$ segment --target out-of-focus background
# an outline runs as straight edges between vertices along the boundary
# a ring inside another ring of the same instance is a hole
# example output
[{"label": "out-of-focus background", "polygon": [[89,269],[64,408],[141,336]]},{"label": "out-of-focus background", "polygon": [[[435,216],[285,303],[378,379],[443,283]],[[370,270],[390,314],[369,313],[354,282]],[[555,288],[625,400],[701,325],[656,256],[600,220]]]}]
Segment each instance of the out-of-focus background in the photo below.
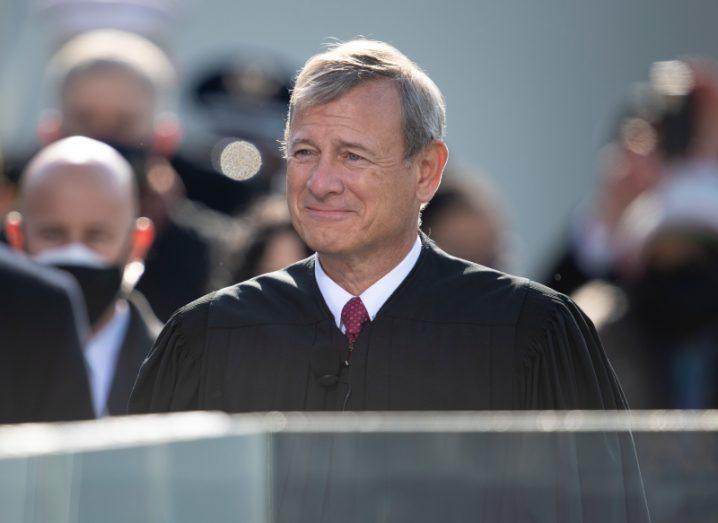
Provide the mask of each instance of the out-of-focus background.
[{"label": "out-of-focus background", "polygon": [[[137,14],[120,13],[119,2],[106,1],[106,11],[115,10],[114,23],[143,30],[164,44],[180,69],[180,114],[186,130],[184,145],[191,148],[194,140],[201,141],[205,125],[191,98],[192,82],[212,64],[235,53],[268,52],[292,72],[331,39],[345,40],[359,35],[389,41],[421,65],[442,89],[448,105],[448,138],[452,163],[467,169],[480,169],[499,190],[511,228],[511,270],[538,278],[554,256],[571,209],[595,186],[597,151],[605,144],[630,84],[646,78],[651,62],[693,54],[718,56],[714,25],[718,15],[718,4],[707,0],[672,2],[648,0],[573,3],[556,0],[540,2],[455,1],[442,4],[420,0],[414,2],[375,0],[349,3],[320,0],[309,3],[285,1],[266,2],[178,0],[123,3],[145,4],[150,13],[144,21],[136,20]],[[101,15],[86,7],[61,20],[59,5],[79,2],[4,0],[0,1],[0,143],[5,152],[34,143],[40,111],[49,104],[41,77],[55,38],[74,25],[100,23]]]}]

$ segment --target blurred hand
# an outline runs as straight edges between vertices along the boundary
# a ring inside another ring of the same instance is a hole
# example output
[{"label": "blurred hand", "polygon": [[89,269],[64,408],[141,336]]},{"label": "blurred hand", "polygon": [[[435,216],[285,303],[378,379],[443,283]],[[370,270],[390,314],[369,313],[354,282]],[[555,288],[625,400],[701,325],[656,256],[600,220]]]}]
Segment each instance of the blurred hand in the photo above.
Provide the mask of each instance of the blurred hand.
[{"label": "blurred hand", "polygon": [[718,161],[718,70],[713,62],[703,59],[693,59],[686,62],[689,66],[693,75],[694,86],[693,90],[696,100],[695,128],[693,142],[689,149],[689,154],[692,159]]},{"label": "blurred hand", "polygon": [[624,143],[611,145],[604,153],[604,171],[597,199],[596,217],[606,228],[609,235],[614,231],[626,208],[643,192],[656,186],[660,178],[661,168],[660,159],[655,148],[645,149],[636,148],[624,140]]}]

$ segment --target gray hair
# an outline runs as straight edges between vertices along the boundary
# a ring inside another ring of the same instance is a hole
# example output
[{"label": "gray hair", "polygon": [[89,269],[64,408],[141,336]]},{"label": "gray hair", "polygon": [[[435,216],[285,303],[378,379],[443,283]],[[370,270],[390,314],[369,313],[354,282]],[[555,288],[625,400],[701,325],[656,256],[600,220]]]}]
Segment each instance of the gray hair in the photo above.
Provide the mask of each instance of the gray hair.
[{"label": "gray hair", "polygon": [[383,42],[363,39],[358,39],[337,45],[322,53],[313,56],[305,64],[298,76],[291,96],[285,132],[285,151],[294,115],[307,108],[328,103],[337,99],[361,83],[377,79],[389,79],[396,85],[401,101],[406,160],[411,158],[434,140],[443,140],[445,132],[445,103],[441,92],[432,80],[413,62],[394,47]]}]

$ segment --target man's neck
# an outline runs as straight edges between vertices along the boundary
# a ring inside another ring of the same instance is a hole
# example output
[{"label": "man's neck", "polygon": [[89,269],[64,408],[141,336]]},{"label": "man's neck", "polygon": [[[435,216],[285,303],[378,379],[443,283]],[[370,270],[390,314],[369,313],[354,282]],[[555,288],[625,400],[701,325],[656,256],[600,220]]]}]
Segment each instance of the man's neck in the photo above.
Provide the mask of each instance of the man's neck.
[{"label": "man's neck", "polygon": [[358,296],[392,270],[408,255],[414,244],[418,233],[414,232],[412,236],[408,236],[401,241],[389,246],[381,251],[365,255],[363,254],[348,256],[344,254],[331,254],[319,253],[319,260],[324,271],[334,282],[354,296]]}]

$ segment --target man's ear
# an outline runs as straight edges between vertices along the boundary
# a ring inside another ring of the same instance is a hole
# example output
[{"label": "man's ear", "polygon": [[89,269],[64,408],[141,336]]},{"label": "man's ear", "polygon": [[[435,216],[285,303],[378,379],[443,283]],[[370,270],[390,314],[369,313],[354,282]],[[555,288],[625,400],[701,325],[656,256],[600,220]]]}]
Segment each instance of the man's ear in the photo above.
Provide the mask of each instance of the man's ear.
[{"label": "man's ear", "polygon": [[155,152],[166,158],[170,158],[176,151],[179,147],[183,136],[183,129],[177,116],[173,113],[167,112],[159,115],[156,120],[153,135],[153,148]]},{"label": "man's ear", "polygon": [[20,213],[16,211],[12,211],[6,216],[5,223],[5,232],[9,243],[14,249],[22,252],[24,249],[24,236],[22,230],[22,217]]},{"label": "man's ear", "polygon": [[444,142],[436,140],[431,143],[419,154],[418,163],[419,170],[418,174],[417,197],[421,204],[425,204],[430,201],[439,187],[444,169],[448,159],[448,149]]},{"label": "man's ear", "polygon": [[48,145],[62,138],[62,118],[58,110],[45,110],[42,114],[38,123],[37,132],[40,143],[44,146]]},{"label": "man's ear", "polygon": [[133,235],[133,239],[132,250],[130,254],[130,261],[143,261],[152,245],[155,238],[155,231],[153,221],[146,217],[141,217],[136,220]]}]

